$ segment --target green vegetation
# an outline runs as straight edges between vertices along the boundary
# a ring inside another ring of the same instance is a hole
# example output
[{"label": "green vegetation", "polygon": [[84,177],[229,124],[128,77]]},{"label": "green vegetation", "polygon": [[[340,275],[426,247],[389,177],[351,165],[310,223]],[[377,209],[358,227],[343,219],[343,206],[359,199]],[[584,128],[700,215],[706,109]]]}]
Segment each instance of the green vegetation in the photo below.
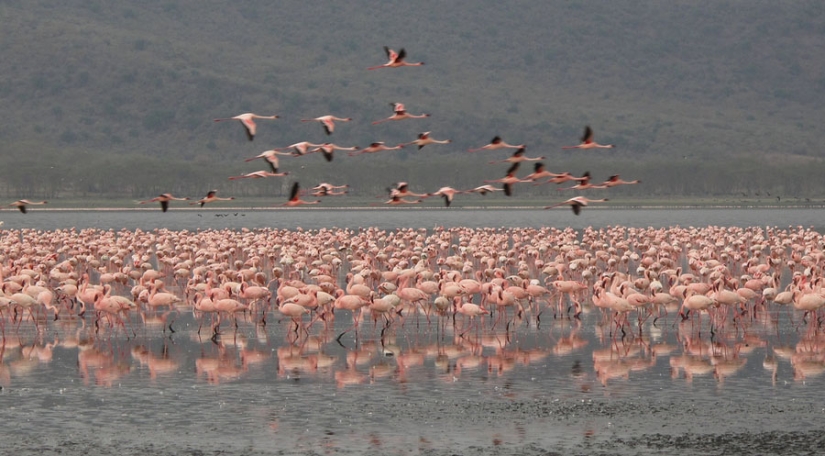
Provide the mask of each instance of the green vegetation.
[{"label": "green vegetation", "polygon": [[[528,156],[543,156],[550,171],[591,172],[596,183],[618,172],[624,179],[641,179],[644,185],[606,190],[611,200],[678,199],[789,201],[821,200],[825,187],[821,121],[825,116],[825,59],[819,58],[825,39],[825,4],[811,0],[781,4],[766,0],[714,2],[527,2],[459,1],[323,3],[291,1],[93,1],[37,2],[10,0],[0,4],[0,52],[4,59],[0,76],[0,197],[69,200],[142,199],[165,191],[197,198],[213,187],[226,196],[284,198],[293,179],[308,187],[322,181],[351,184],[353,197],[371,201],[395,181],[410,181],[413,191],[433,191],[444,184],[466,189],[503,176],[506,166],[486,163],[507,156],[506,150],[466,154],[498,134],[510,143],[528,143]],[[264,150],[304,140],[326,142],[321,126],[297,120],[325,114],[354,117],[355,121],[339,125],[330,140],[341,146],[409,142],[426,129],[454,143],[350,158],[339,151],[331,164],[316,156],[281,159],[281,168],[292,176],[254,181],[226,181],[226,177],[265,168],[264,162],[242,162]],[[259,122],[258,137],[250,144],[237,122],[214,123],[211,119],[249,112],[281,115],[280,120]],[[383,45],[407,48],[409,61],[426,61],[425,67],[366,71],[366,67],[384,63]],[[585,124],[593,126],[598,142],[618,144],[613,151],[562,151],[560,146],[575,144]],[[432,118],[371,126],[369,122],[389,116],[392,101],[404,102],[411,113],[431,112]],[[553,188],[518,184],[516,196],[541,204],[564,195]]]}]

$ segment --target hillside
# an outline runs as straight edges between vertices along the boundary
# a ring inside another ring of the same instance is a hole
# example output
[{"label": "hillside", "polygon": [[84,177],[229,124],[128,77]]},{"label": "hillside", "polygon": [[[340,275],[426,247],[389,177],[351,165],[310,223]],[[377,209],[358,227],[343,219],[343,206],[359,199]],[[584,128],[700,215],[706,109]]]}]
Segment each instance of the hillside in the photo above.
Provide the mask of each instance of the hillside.
[{"label": "hillside", "polygon": [[[465,149],[485,144],[497,133],[510,142],[527,143],[529,155],[544,155],[551,170],[590,171],[600,180],[619,171],[625,178],[641,178],[645,185],[620,192],[658,195],[751,193],[761,190],[811,196],[823,193],[821,131],[825,98],[825,5],[819,2],[732,1],[698,5],[694,2],[577,2],[573,3],[465,1],[451,2],[359,2],[358,6],[315,2],[109,1],[24,2],[11,0],[0,4],[1,101],[4,108],[0,125],[0,191],[3,197],[110,195],[143,196],[164,191],[193,193],[215,186],[237,194],[282,194],[292,180],[228,183],[225,176],[262,169],[264,164],[242,162],[266,149],[305,140],[326,142],[321,126],[298,119],[331,113],[356,119],[338,127],[331,140],[340,145],[365,145],[377,140],[392,144],[411,141],[422,130],[453,141],[452,145],[350,158],[340,153],[330,165],[317,156],[282,159],[282,166],[303,182],[347,178],[357,195],[378,193],[395,180],[415,180],[423,187],[478,185],[480,180],[502,177],[503,169],[485,163],[507,155],[501,151],[468,156]],[[260,122],[257,140],[248,143],[239,125],[211,122],[215,118],[250,112],[281,115],[280,120]],[[383,45],[407,48],[409,61],[426,61],[425,67],[365,71],[368,66],[384,63]],[[560,146],[576,143],[585,124],[593,125],[599,142],[618,144],[616,151],[563,152]],[[411,113],[431,112],[432,118],[371,126],[369,122],[389,116],[394,101],[404,102]],[[548,189],[524,187],[523,193],[547,194]]]}]

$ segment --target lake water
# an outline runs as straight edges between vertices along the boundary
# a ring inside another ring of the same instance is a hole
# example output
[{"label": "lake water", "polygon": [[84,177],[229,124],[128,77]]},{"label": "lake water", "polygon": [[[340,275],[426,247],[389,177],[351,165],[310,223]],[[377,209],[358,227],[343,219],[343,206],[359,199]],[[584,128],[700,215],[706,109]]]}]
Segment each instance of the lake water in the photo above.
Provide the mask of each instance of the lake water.
[{"label": "lake water", "polygon": [[[821,333],[808,333],[798,314],[771,305],[724,327],[711,328],[707,322],[681,321],[674,308],[654,324],[646,320],[640,336],[616,333],[592,307],[578,320],[545,311],[539,323],[531,313],[516,322],[468,328],[460,316],[457,323],[414,314],[383,332],[381,323],[364,322],[357,332],[340,333],[353,324],[348,312],[339,312],[327,330],[319,320],[303,335],[271,312],[267,326],[241,317],[237,331],[224,322],[221,337],[210,338],[208,326],[199,337],[198,322],[189,310],[167,316],[165,323],[132,317],[127,328],[96,330],[91,314],[82,320],[62,316],[58,322],[23,323],[17,331],[7,322],[0,371],[0,417],[5,425],[0,440],[10,454],[543,454],[644,454],[793,453],[818,449],[825,416],[825,360],[820,349]],[[172,229],[376,227],[385,228],[447,226],[502,227],[705,226],[802,226],[824,231],[820,210],[615,210],[587,208],[578,218],[567,210],[414,210],[140,211],[32,211],[26,215],[3,211],[4,229],[35,228]]]}]

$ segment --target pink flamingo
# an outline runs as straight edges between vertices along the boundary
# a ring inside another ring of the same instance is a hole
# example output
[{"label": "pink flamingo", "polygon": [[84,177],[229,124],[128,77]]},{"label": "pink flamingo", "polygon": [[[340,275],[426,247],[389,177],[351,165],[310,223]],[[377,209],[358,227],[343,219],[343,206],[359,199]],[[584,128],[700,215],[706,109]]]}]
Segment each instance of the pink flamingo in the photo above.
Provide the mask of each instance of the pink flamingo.
[{"label": "pink flamingo", "polygon": [[450,206],[456,194],[466,193],[466,191],[460,191],[448,186],[446,186],[439,189],[438,191],[428,194],[428,196],[442,196],[444,199],[446,208]]},{"label": "pink flamingo", "polygon": [[577,196],[564,201],[564,202],[549,206],[547,206],[543,209],[549,209],[565,205],[570,205],[575,215],[579,215],[582,207],[584,207],[593,202],[605,202],[609,200],[607,198],[603,199],[589,199],[583,196]]},{"label": "pink flamingo", "polygon": [[325,159],[330,163],[333,159],[334,150],[356,151],[360,148],[356,146],[350,147],[344,147],[338,146],[332,143],[324,143],[315,148],[310,152],[322,152]]},{"label": "pink flamingo", "polygon": [[173,200],[190,200],[186,197],[181,198],[175,197],[169,193],[165,193],[151,199],[139,202],[139,204],[144,204],[148,203],[159,202],[161,206],[162,212],[166,212],[169,206],[169,202]]},{"label": "pink flamingo", "polygon": [[[564,172],[559,174],[551,173],[544,171],[543,164],[540,169],[540,171],[538,165],[542,165],[540,163],[536,165],[536,169],[535,173],[540,174],[544,174],[553,175],[551,178],[544,182],[538,182],[533,185],[549,184],[552,183],[559,184],[572,181],[576,181],[580,182],[589,179],[589,172],[587,172],[581,177],[577,177],[573,176],[570,172]],[[540,176],[539,178],[544,176]]]},{"label": "pink flamingo", "polygon": [[33,202],[25,199],[21,199],[10,204],[9,207],[17,207],[22,213],[27,214],[27,206],[32,205],[43,205],[47,204],[47,201]]},{"label": "pink flamingo", "polygon": [[334,121],[347,122],[352,121],[352,118],[344,118],[338,117],[331,115],[326,115],[318,117],[311,119],[301,119],[302,122],[311,122],[316,121],[322,123],[323,126],[327,135],[331,135],[334,131],[335,125]]},{"label": "pink flamingo", "polygon": [[392,147],[386,146],[384,142],[372,142],[370,146],[363,149],[348,153],[349,156],[354,156],[367,153],[375,153],[383,151],[394,150],[398,150],[403,148],[404,146],[402,143]]},{"label": "pink flamingo", "polygon": [[506,148],[520,149],[525,147],[525,144],[517,145],[512,145],[505,142],[499,136],[495,136],[490,143],[486,145],[476,149],[468,149],[468,152],[476,152],[482,150],[496,150]]},{"label": "pink flamingo", "polygon": [[430,117],[430,114],[423,114],[415,115],[407,113],[404,103],[390,103],[394,110],[394,114],[387,118],[372,122],[373,126],[387,121],[394,121],[408,119],[412,119],[425,118]]},{"label": "pink flamingo", "polygon": [[427,194],[421,194],[412,192],[409,190],[409,186],[407,182],[400,182],[396,184],[396,189],[388,189],[391,196],[408,197],[406,196],[424,198],[430,196]]},{"label": "pink flamingo", "polygon": [[516,164],[525,161],[537,161],[545,159],[545,157],[540,157],[530,158],[525,156],[526,148],[523,147],[516,150],[512,155],[506,159],[488,162],[491,164],[504,163],[511,163]]},{"label": "pink flamingo", "polygon": [[339,196],[347,194],[347,190],[340,191],[336,192],[335,189],[345,189],[349,187],[348,185],[336,186],[326,183],[322,183],[317,186],[312,188],[313,192],[312,195],[320,197],[327,196]]},{"label": "pink flamingo", "polygon": [[411,204],[417,204],[422,202],[422,199],[414,200],[407,200],[396,194],[395,195],[391,195],[390,199],[384,202],[384,204],[394,205]]},{"label": "pink flamingo", "polygon": [[234,200],[234,197],[217,197],[217,190],[210,190],[205,197],[195,202],[190,203],[190,205],[200,204],[200,207],[202,207],[207,203],[218,201],[225,201]]},{"label": "pink flamingo", "polygon": [[258,178],[277,177],[281,177],[289,175],[289,172],[280,173],[263,170],[253,172],[244,174],[237,176],[232,176],[227,179],[233,180],[249,178],[258,179]]},{"label": "pink flamingo", "polygon": [[276,148],[276,150],[287,150],[292,149],[293,151],[292,156],[299,156],[307,154],[311,147],[318,147],[324,144],[315,144],[307,141],[303,141],[281,148]]},{"label": "pink flamingo", "polygon": [[497,188],[490,185],[483,185],[470,190],[468,190],[467,193],[478,193],[485,197],[487,193],[492,193],[498,191],[503,191],[503,188]]},{"label": "pink flamingo", "polygon": [[448,144],[452,142],[451,140],[437,140],[430,137],[431,132],[423,132],[419,134],[417,139],[404,145],[417,145],[419,150],[425,146],[431,144]]},{"label": "pink flamingo", "polygon": [[485,180],[484,183],[502,183],[504,192],[506,196],[512,196],[512,185],[516,183],[531,182],[531,180],[527,180],[521,179],[515,176],[515,172],[516,172],[519,166],[518,161],[509,168],[505,177],[500,179],[492,180]]},{"label": "pink flamingo", "polygon": [[370,67],[367,70],[373,70],[383,68],[394,68],[406,66],[423,66],[425,62],[410,63],[405,61],[406,55],[405,49],[401,48],[397,53],[386,46],[383,46],[388,59],[388,62],[382,65]]},{"label": "pink flamingo", "polygon": [[256,133],[256,124],[253,119],[277,119],[280,117],[276,115],[266,116],[259,115],[252,113],[245,113],[229,118],[223,118],[215,119],[215,122],[230,120],[239,120],[244,127],[248,138],[252,142]]},{"label": "pink flamingo", "polygon": [[270,167],[272,173],[278,173],[279,163],[278,155],[287,155],[291,156],[295,154],[285,152],[281,152],[276,149],[272,149],[263,152],[256,156],[244,160],[248,162],[261,158],[265,160]]},{"label": "pink flamingo", "polygon": [[601,185],[590,184],[590,176],[589,172],[585,172],[582,178],[578,179],[579,181],[576,185],[569,187],[557,189],[560,190],[575,190],[598,189],[603,189],[608,187]]},{"label": "pink flamingo", "polygon": [[313,204],[317,204],[321,202],[320,200],[310,201],[305,201],[300,198],[300,187],[298,182],[295,182],[292,187],[289,200],[282,205],[284,206],[293,207],[303,205]]},{"label": "pink flamingo", "polygon": [[579,145],[571,146],[564,146],[563,149],[581,149],[604,148],[613,148],[616,146],[611,144],[604,145],[596,143],[593,139],[594,134],[590,126],[586,126],[584,133],[581,139],[581,143]]},{"label": "pink flamingo", "polygon": [[618,174],[617,175],[613,175],[609,177],[606,181],[601,184],[600,185],[608,188],[621,185],[632,185],[641,183],[641,180],[626,181],[621,179]]}]

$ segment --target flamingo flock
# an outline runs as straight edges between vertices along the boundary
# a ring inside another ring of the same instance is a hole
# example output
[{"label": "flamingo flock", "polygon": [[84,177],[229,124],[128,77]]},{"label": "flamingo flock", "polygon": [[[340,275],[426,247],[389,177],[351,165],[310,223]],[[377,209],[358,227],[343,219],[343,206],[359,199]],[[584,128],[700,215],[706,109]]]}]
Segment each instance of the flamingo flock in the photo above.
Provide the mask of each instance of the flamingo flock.
[{"label": "flamingo flock", "polygon": [[[639,180],[625,181],[614,175],[600,185],[589,183],[589,172],[581,177],[574,177],[568,172],[555,173],[545,170],[544,157],[527,157],[525,144],[509,144],[496,135],[489,144],[467,150],[473,152],[516,149],[509,158],[489,161],[490,164],[505,163],[511,166],[503,178],[484,181],[482,185],[472,189],[460,190],[446,184],[440,189],[424,193],[416,200],[405,200],[402,195],[391,195],[386,204],[393,205],[419,203],[431,196],[442,196],[447,207],[451,206],[456,195],[475,193],[483,195],[500,190],[508,197],[514,195],[515,184],[526,183],[539,184],[538,180],[547,177],[543,184],[553,183],[558,184],[575,180],[577,185],[559,189],[575,191],[612,188],[616,186],[639,184]],[[453,142],[449,139],[434,139],[429,130],[418,134],[416,140],[389,146],[383,141],[375,141],[363,148],[356,146],[339,146],[329,142],[314,143],[310,141],[301,141],[284,147],[272,147],[244,161],[263,159],[270,168],[227,177],[229,180],[277,178],[292,175],[290,171],[281,171],[281,157],[299,157],[320,151],[327,162],[332,162],[336,150],[347,151],[349,157],[399,150],[409,146],[416,146],[419,150],[428,145],[447,145]],[[256,121],[282,119],[279,115],[262,115],[249,112],[230,117],[216,118],[215,122],[235,120],[240,122],[249,140],[253,141],[259,128]],[[416,67],[424,66],[423,62],[406,62],[406,52],[403,48],[396,52],[384,46],[388,60],[385,64],[371,67],[367,70],[387,68]],[[392,102],[393,114],[389,117],[371,122],[375,126],[391,121],[425,119],[431,117],[430,113],[413,114],[408,112],[404,103]],[[353,118],[329,114],[321,116],[300,119],[301,122],[317,122],[322,125],[327,136],[334,134],[336,122],[352,122]],[[562,149],[606,149],[615,148],[613,144],[603,145],[594,141],[592,127],[586,126],[580,144],[573,146],[563,146]],[[137,203],[159,202],[163,212],[168,211],[170,202],[190,198],[177,198],[167,192],[158,197]],[[534,171],[522,178],[515,175],[521,162],[536,161]],[[281,206],[289,207],[321,203],[321,200],[305,201],[296,198],[296,194],[291,194],[286,204]],[[20,200],[9,205],[26,214],[28,206],[41,203]],[[548,207],[571,205],[577,216],[584,204],[572,204],[573,199]],[[218,198],[213,195],[202,199],[201,207],[207,202],[233,200],[233,197]],[[315,192],[318,197],[340,196],[325,190]],[[500,189],[488,185],[496,183],[502,184]]]}]

